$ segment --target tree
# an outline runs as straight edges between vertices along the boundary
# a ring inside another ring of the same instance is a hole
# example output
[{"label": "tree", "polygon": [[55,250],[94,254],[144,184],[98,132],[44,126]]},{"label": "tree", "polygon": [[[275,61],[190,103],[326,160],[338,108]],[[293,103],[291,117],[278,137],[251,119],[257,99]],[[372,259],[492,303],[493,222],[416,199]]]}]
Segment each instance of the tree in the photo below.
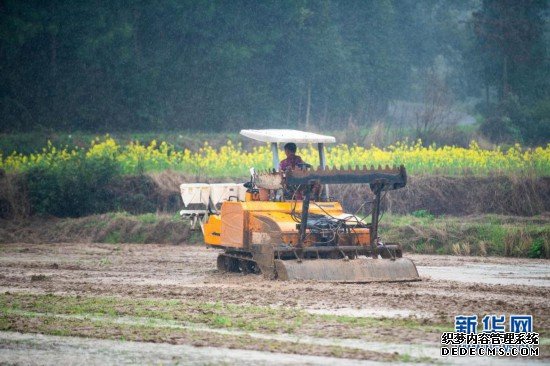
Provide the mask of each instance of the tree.
[{"label": "tree", "polygon": [[546,51],[543,37],[544,23],[543,15],[547,8],[547,0],[484,0],[481,9],[473,14],[473,26],[477,41],[476,49],[482,60],[482,73],[488,86],[493,85],[497,87],[499,100],[505,99],[510,93],[516,94],[524,101],[532,97],[540,97],[540,91],[533,87],[536,83],[538,78],[547,72]]},{"label": "tree", "polygon": [[423,94],[422,105],[415,111],[415,121],[416,137],[422,140],[424,144],[428,145],[433,142],[435,135],[444,127],[452,126],[456,124],[458,117],[456,111],[453,110],[453,97],[444,81],[432,70],[425,74],[426,84]]}]

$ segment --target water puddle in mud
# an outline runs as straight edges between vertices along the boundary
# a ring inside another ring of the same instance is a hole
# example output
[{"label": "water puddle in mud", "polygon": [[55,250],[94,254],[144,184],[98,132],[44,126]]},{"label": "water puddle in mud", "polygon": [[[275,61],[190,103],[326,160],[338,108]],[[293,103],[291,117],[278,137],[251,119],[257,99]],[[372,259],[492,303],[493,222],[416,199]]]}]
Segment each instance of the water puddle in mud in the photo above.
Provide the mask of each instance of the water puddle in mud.
[{"label": "water puddle in mud", "polygon": [[429,277],[436,280],[445,280],[472,283],[535,286],[550,287],[550,264],[535,264],[518,266],[514,265],[500,264],[466,264],[452,269],[448,267],[420,266],[416,267],[421,277]]}]

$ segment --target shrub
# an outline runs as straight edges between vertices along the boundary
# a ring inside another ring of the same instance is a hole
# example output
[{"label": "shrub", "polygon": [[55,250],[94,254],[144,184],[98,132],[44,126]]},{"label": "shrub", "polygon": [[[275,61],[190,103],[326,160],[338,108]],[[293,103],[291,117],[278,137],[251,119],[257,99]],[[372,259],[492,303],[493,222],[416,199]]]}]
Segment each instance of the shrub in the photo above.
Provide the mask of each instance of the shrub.
[{"label": "shrub", "polygon": [[422,209],[420,210],[419,210],[411,212],[411,215],[415,217],[420,218],[434,219],[436,217],[427,210],[423,209]]},{"label": "shrub", "polygon": [[517,141],[522,141],[529,144],[546,143],[550,132],[550,99],[544,99],[537,102],[531,107],[520,102],[517,96],[511,94],[498,104],[492,106],[486,110],[487,119],[481,124],[480,129],[484,135],[494,142],[500,143],[504,142],[511,143]]},{"label": "shrub", "polygon": [[48,167],[39,165],[31,167],[26,173],[26,178],[28,189],[29,200],[34,213],[48,214],[60,217],[73,217],[96,213],[106,212],[115,209],[116,203],[115,196],[106,188],[112,181],[121,177],[116,161],[112,158],[103,156],[91,158],[85,158],[83,154],[76,154],[65,160],[63,164]]},{"label": "shrub", "polygon": [[522,128],[525,139],[532,143],[546,143],[550,134],[550,98],[548,99],[542,100],[535,104],[528,112],[529,120]]},{"label": "shrub", "polygon": [[511,119],[507,116],[492,116],[484,120],[480,127],[481,133],[490,140],[494,142],[498,143],[518,141],[520,138],[520,130]]}]

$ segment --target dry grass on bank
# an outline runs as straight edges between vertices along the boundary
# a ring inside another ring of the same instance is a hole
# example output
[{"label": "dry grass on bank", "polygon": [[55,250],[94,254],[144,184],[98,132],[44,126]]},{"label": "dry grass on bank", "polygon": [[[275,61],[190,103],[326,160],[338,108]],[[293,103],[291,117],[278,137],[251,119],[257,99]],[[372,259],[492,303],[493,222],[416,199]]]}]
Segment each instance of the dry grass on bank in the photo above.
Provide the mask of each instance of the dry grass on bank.
[{"label": "dry grass on bank", "polygon": [[94,215],[81,218],[43,218],[37,217],[21,220],[0,220],[0,243],[20,242],[36,243],[71,242],[86,243],[96,242],[103,243],[143,243],[184,244],[196,242],[195,233],[190,231],[189,225],[177,215],[155,214],[132,215],[125,213],[107,213],[109,214]]},{"label": "dry grass on bank", "polygon": [[[500,256],[550,258],[550,215],[524,217],[493,215],[482,215],[459,217],[436,217],[424,211],[419,211],[411,215],[395,215],[387,214],[382,217],[380,234],[385,242],[396,242],[402,244],[406,252],[426,254],[442,254],[488,256]],[[125,213],[111,213],[72,219],[42,218],[36,217],[24,220],[0,220],[0,243],[22,242],[27,243],[81,242],[118,243],[151,243],[174,244],[193,244],[202,243],[202,236],[199,231],[191,231],[188,223],[176,215],[157,214],[132,215]]]}]

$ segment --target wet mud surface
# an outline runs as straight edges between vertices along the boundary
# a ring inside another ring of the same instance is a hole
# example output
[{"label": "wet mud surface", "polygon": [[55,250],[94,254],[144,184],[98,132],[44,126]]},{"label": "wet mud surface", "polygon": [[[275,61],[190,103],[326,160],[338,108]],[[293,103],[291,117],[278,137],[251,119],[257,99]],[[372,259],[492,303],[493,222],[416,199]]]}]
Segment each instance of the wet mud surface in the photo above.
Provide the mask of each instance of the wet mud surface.
[{"label": "wet mud surface", "polygon": [[[212,301],[331,310],[346,309],[369,310],[383,312],[412,315],[416,314],[449,317],[462,313],[519,313],[532,312],[543,328],[549,328],[550,299],[550,262],[543,260],[412,255],[408,256],[415,262],[422,278],[421,282],[397,283],[342,284],[307,282],[287,282],[266,280],[261,276],[217,272],[215,265],[217,251],[197,246],[81,244],[56,244],[38,245],[14,244],[2,246],[0,257],[0,291],[19,291],[45,293],[63,293],[77,295],[106,295],[110,296],[180,298],[202,301]],[[498,277],[500,272],[500,284],[487,283]],[[525,284],[530,276],[535,286]],[[474,267],[476,273],[467,272]]]},{"label": "wet mud surface", "polygon": [[[206,347],[138,342],[119,342],[111,340],[89,339],[84,338],[35,335],[16,333],[0,332],[0,363],[14,363],[28,365],[60,365],[60,355],[65,355],[61,363],[68,364],[104,365],[108,364],[125,365],[145,364],[154,365],[180,364],[187,365],[204,365],[208,359],[210,364],[233,365],[237,363],[244,366],[253,365],[272,365],[275,358],[278,365],[332,365],[336,364],[349,366],[365,364],[358,360],[343,360],[338,358],[303,355],[291,355],[280,353],[269,353],[246,350],[233,350],[224,348]],[[379,365],[384,363],[371,361],[367,364]]]},{"label": "wet mud surface", "polygon": [[[386,319],[413,319],[415,326],[389,327],[372,330],[372,338],[350,327],[335,328],[326,324],[308,324],[294,331],[299,335],[318,338],[325,334],[325,341],[311,341],[316,345],[303,355],[325,357],[330,361],[330,355],[319,351],[328,337],[349,339],[372,343],[371,351],[379,351],[390,356],[365,357],[371,361],[408,361],[407,357],[396,356],[386,348],[373,346],[378,342],[389,344],[414,344],[438,347],[440,331],[421,329],[415,325],[452,326],[455,315],[464,314],[533,314],[535,330],[548,339],[550,327],[550,264],[544,260],[414,255],[409,256],[416,264],[423,281],[404,283],[337,284],[307,282],[286,282],[265,280],[263,276],[221,273],[216,270],[215,263],[218,252],[198,246],[81,244],[71,243],[47,244],[42,245],[18,243],[0,245],[0,294],[54,294],[58,296],[99,297],[112,297],[124,299],[153,299],[189,301],[199,303],[218,303],[288,309],[299,309],[316,316],[326,316]],[[26,363],[17,358],[19,346],[14,346],[11,353],[16,363]],[[37,332],[31,325],[26,324],[14,330]],[[240,348],[239,344],[225,343],[222,339],[214,345]],[[9,333],[1,333],[0,346],[5,347]],[[76,335],[97,337],[94,332]],[[350,358],[364,359],[362,352]],[[324,363],[322,359],[312,359],[313,364]],[[114,357],[110,363],[124,363]],[[207,338],[202,345],[211,346]],[[421,358],[413,362],[432,361]],[[136,341],[151,339],[136,337]],[[266,351],[265,347],[255,351]],[[414,356],[414,350],[407,354]]]}]

